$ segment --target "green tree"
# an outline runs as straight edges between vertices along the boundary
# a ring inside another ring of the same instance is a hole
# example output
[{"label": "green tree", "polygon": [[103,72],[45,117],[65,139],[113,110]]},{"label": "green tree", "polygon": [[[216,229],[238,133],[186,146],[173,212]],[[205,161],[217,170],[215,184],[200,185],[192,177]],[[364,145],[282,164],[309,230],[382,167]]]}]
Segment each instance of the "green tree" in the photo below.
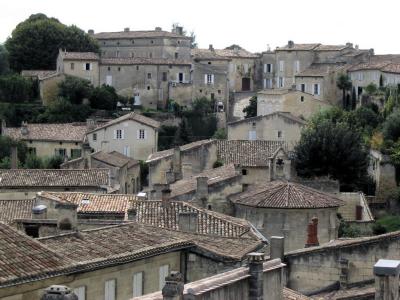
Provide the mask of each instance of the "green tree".
[{"label": "green tree", "polygon": [[0,136],[0,160],[4,160],[2,159],[7,158],[9,159],[11,155],[11,149],[14,145],[15,146],[17,147],[18,155],[18,160],[23,163],[25,162],[27,154],[27,147],[25,143],[20,141],[15,141],[8,137],[4,136]]},{"label": "green tree", "polygon": [[60,123],[77,122],[81,122],[85,121],[92,112],[91,108],[87,105],[77,105],[70,102],[64,99],[59,99],[54,101],[47,106],[45,111],[37,117],[37,121],[41,123]]},{"label": "green tree", "polygon": [[345,123],[335,123],[328,120],[324,120],[316,126],[310,126],[303,131],[299,142],[295,149],[296,155],[295,162],[298,175],[302,177],[329,176],[339,181],[341,185],[342,190],[355,190],[363,185],[367,180],[368,153],[365,148],[358,130],[352,129]]},{"label": "green tree", "polygon": [[9,62],[12,69],[18,72],[24,69],[31,70],[31,69],[48,70],[56,69],[56,59],[60,48],[69,51],[80,51],[84,52],[91,51],[98,52],[98,47],[97,42],[91,37],[75,26],[66,26],[54,18],[49,18],[43,14],[34,14],[24,21],[18,24],[12,33],[11,37],[7,39],[5,45],[9,53]]},{"label": "green tree", "polygon": [[34,81],[25,78],[18,74],[12,74],[10,75],[0,76],[0,101],[5,102],[17,103],[32,100],[34,93]]},{"label": "green tree", "polygon": [[175,144],[176,136],[178,129],[178,127],[176,126],[162,125],[159,130],[158,137],[158,150],[160,151],[168,149],[173,148]]},{"label": "green tree", "polygon": [[246,115],[245,114],[245,118],[248,118],[257,116],[257,96],[252,96],[249,101],[249,105],[244,108],[243,111]]},{"label": "green tree", "polygon": [[376,93],[378,89],[378,88],[375,83],[371,82],[371,83],[367,85],[365,89],[368,95],[372,95]]},{"label": "green tree", "polygon": [[43,161],[43,168],[48,169],[60,169],[60,166],[64,161],[63,157],[57,155],[49,158],[45,158]]},{"label": "green tree", "polygon": [[348,108],[348,104],[346,100],[346,94],[352,87],[352,83],[349,76],[346,74],[342,74],[344,73],[340,74],[339,75],[337,79],[337,87],[342,90],[342,104],[344,109],[346,109]]},{"label": "green tree", "polygon": [[38,157],[34,154],[28,154],[28,155],[25,162],[24,167],[27,169],[39,169],[43,168],[43,163],[42,159]]},{"label": "green tree", "polygon": [[102,85],[102,86],[94,88],[89,98],[91,107],[95,109],[111,110],[115,110],[116,108],[117,103],[120,97],[119,97],[114,88],[114,87],[106,85]]},{"label": "green tree", "polygon": [[73,104],[82,104],[83,99],[89,99],[93,91],[93,87],[89,81],[87,80],[72,76],[67,76],[59,85],[59,90],[58,95],[63,98],[69,101]]},{"label": "green tree", "polygon": [[400,110],[395,110],[394,112],[389,115],[383,124],[383,134],[385,139],[388,140],[395,142],[400,138]]},{"label": "green tree", "polygon": [[221,128],[216,131],[215,132],[213,136],[214,139],[227,139],[227,133],[225,128]]},{"label": "green tree", "polygon": [[9,70],[8,53],[6,49],[3,44],[2,46],[0,43],[0,75],[8,74]]}]

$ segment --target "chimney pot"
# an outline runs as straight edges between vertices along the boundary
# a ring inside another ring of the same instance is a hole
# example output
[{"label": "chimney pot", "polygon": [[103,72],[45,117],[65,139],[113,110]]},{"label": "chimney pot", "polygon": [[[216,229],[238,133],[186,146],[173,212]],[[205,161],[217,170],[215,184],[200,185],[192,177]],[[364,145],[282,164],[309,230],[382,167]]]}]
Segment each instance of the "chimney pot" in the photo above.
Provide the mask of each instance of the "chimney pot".
[{"label": "chimney pot", "polygon": [[214,51],[213,45],[211,44],[209,44],[209,50]]},{"label": "chimney pot", "polygon": [[16,145],[12,145],[11,148],[11,169],[17,169],[18,167],[18,149]]},{"label": "chimney pot", "polygon": [[282,262],[284,258],[284,237],[278,236],[271,236],[270,241],[270,258],[273,259],[280,258]]},{"label": "chimney pot", "polygon": [[375,295],[375,299],[383,299],[392,300],[399,299],[399,282],[400,264],[400,260],[393,260],[379,259],[377,263],[374,266],[373,270],[375,277],[375,288],[376,290]]},{"label": "chimney pot", "polygon": [[182,274],[176,271],[171,271],[170,275],[168,275],[165,279],[165,285],[162,289],[162,295],[164,300],[178,300],[183,298],[184,285],[183,278]]},{"label": "chimney pot", "polygon": [[248,254],[249,270],[249,276],[250,274],[249,283],[249,294],[248,300],[255,300],[264,299],[263,296],[263,263],[265,258],[263,253],[258,253],[254,252]]},{"label": "chimney pot", "polygon": [[207,200],[208,196],[208,177],[206,176],[200,176],[196,177],[196,184],[197,182],[196,189],[196,199],[200,202],[204,202],[200,204],[205,204],[204,201]]},{"label": "chimney pot", "polygon": [[318,219],[317,217],[313,217],[310,223],[308,224],[307,229],[307,241],[305,246],[306,248],[309,247],[317,246],[319,245],[318,236]]},{"label": "chimney pot", "polygon": [[129,32],[130,30],[130,28],[129,27],[125,27],[124,30],[124,32]]},{"label": "chimney pot", "polygon": [[155,31],[162,31],[162,28],[160,27],[155,27]]},{"label": "chimney pot", "polygon": [[293,48],[294,46],[294,42],[291,40],[289,40],[288,43],[288,48]]}]

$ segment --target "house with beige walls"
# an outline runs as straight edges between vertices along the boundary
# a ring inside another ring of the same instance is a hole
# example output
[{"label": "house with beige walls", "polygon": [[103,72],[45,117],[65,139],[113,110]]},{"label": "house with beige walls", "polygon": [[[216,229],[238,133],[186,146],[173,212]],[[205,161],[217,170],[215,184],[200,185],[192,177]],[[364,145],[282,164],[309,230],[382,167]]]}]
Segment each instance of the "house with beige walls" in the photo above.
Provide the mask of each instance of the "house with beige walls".
[{"label": "house with beige walls", "polygon": [[92,130],[87,133],[87,140],[90,146],[95,151],[101,151],[109,152],[116,151],[136,160],[144,160],[152,153],[157,152],[158,134],[159,122],[139,114],[133,112],[122,116]]},{"label": "house with beige walls", "polygon": [[280,141],[284,141],[288,147],[289,150],[293,150],[295,146],[300,139],[302,128],[307,124],[304,120],[289,113],[281,112],[273,112],[275,113],[248,118],[227,124],[228,140],[261,140]]}]

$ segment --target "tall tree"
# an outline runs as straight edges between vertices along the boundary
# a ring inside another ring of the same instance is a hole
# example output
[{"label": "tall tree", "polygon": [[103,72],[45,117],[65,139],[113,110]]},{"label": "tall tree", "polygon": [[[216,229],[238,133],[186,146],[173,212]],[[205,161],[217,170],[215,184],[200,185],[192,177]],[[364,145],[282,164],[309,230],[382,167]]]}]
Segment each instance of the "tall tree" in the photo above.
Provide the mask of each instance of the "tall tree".
[{"label": "tall tree", "polygon": [[4,45],[0,45],[0,75],[4,75],[4,74],[8,73],[9,69],[8,57],[8,53]]},{"label": "tall tree", "polygon": [[344,109],[346,109],[348,105],[348,104],[346,100],[346,92],[350,90],[352,87],[352,83],[349,76],[346,74],[342,74],[344,73],[340,74],[339,75],[337,79],[337,87],[342,90],[342,104]]},{"label": "tall tree", "polygon": [[11,37],[7,39],[5,45],[9,53],[9,62],[12,69],[19,72],[24,69],[55,69],[56,65],[56,58],[60,48],[70,51],[91,51],[98,52],[98,47],[97,42],[83,31],[75,26],[66,26],[54,18],[49,18],[43,14],[30,15],[28,19],[18,24],[12,33]]},{"label": "tall tree", "polygon": [[245,118],[248,118],[257,116],[257,96],[252,96],[249,101],[249,105],[244,108],[243,111],[246,115],[245,114]]}]

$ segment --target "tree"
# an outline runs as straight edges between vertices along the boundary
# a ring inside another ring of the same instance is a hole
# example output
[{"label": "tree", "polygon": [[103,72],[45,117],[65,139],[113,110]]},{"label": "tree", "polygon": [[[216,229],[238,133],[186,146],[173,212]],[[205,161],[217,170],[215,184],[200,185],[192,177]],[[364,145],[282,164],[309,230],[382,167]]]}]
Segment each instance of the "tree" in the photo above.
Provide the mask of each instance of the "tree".
[{"label": "tree", "polygon": [[26,159],[26,161],[24,167],[28,169],[39,169],[43,168],[43,161],[38,157],[34,154],[29,154]]},{"label": "tree", "polygon": [[59,85],[59,90],[58,95],[63,98],[67,100],[73,104],[82,104],[83,99],[89,99],[93,90],[93,87],[89,81],[87,80],[72,76],[67,76]]},{"label": "tree", "polygon": [[296,156],[296,168],[299,176],[303,177],[324,176],[329,176],[339,181],[341,185],[342,190],[355,190],[363,185],[367,180],[368,153],[365,148],[358,130],[352,129],[345,123],[335,123],[329,120],[324,120],[316,126],[310,126],[303,131],[299,143],[295,148]]},{"label": "tree", "polygon": [[16,74],[12,74],[10,75],[0,76],[0,101],[5,102],[9,102],[13,103],[24,102],[30,100],[34,97],[34,81],[25,78],[20,75]]},{"label": "tree", "polygon": [[3,75],[9,73],[8,53],[6,49],[3,45],[0,45],[0,75]]},{"label": "tree", "polygon": [[45,123],[62,123],[77,122],[81,122],[85,121],[92,112],[91,108],[87,105],[77,105],[70,102],[64,99],[59,99],[54,101],[47,106],[45,111],[37,117],[38,122]]},{"label": "tree", "polygon": [[248,118],[257,116],[257,96],[252,96],[249,101],[249,105],[243,109],[243,111],[246,115],[245,114],[245,118]]},{"label": "tree", "polygon": [[394,142],[398,141],[400,137],[400,110],[396,110],[388,116],[386,120],[383,124],[383,133],[385,140],[390,140]]},{"label": "tree", "polygon": [[18,160],[23,163],[25,162],[27,154],[27,147],[25,143],[21,141],[15,141],[8,137],[4,136],[0,136],[0,160],[9,159],[11,156],[11,148],[14,146],[18,147],[17,148],[18,156]]},{"label": "tree", "polygon": [[168,149],[173,148],[175,144],[176,135],[178,130],[178,126],[162,125],[159,130],[158,137],[158,150],[160,151]]},{"label": "tree", "polygon": [[378,88],[375,83],[371,82],[371,83],[367,85],[365,89],[368,95],[372,95],[376,93],[378,89]]},{"label": "tree", "polygon": [[216,139],[227,139],[227,133],[225,128],[221,128],[219,129],[214,133],[213,138]]},{"label": "tree", "polygon": [[344,109],[346,109],[348,107],[348,103],[346,103],[346,92],[351,89],[352,85],[352,83],[349,76],[346,74],[342,74],[344,73],[340,74],[339,75],[337,79],[337,87],[342,90],[343,95],[342,96],[342,104]]},{"label": "tree", "polygon": [[97,52],[99,48],[96,41],[91,37],[75,26],[66,26],[54,18],[49,18],[43,14],[34,14],[24,21],[18,24],[12,33],[11,37],[7,39],[5,45],[9,53],[9,62],[12,69],[18,72],[24,69],[52,70],[56,68],[56,59],[60,48],[70,51],[78,51],[87,52],[92,51]]},{"label": "tree", "polygon": [[94,88],[89,98],[91,107],[95,109],[114,110],[116,109],[116,106],[119,99],[119,97],[114,88],[114,87],[106,85],[102,85],[102,86]]}]

